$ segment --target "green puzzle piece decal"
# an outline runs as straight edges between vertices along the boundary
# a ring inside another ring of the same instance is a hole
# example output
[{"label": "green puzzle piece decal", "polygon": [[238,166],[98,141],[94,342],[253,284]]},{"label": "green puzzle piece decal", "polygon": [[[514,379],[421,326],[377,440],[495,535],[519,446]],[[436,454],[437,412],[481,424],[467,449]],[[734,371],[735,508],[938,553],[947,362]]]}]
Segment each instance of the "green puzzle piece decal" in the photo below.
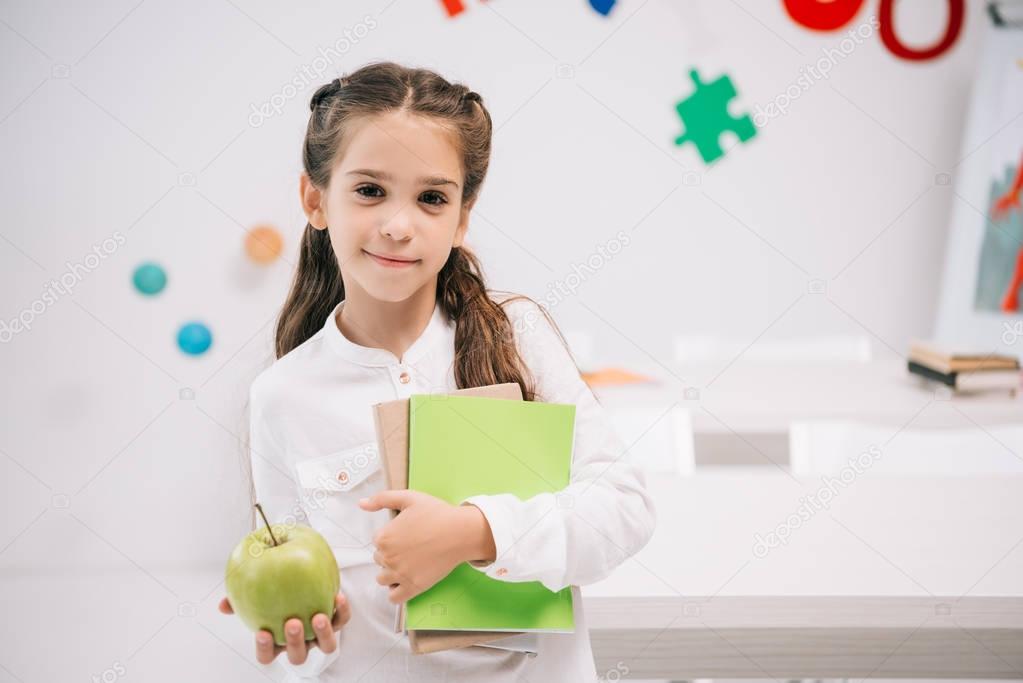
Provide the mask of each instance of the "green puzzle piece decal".
[{"label": "green puzzle piece decal", "polygon": [[688,141],[695,145],[704,161],[709,164],[724,155],[719,143],[719,135],[725,131],[733,131],[743,143],[756,136],[756,128],[751,118],[747,114],[737,119],[728,113],[728,102],[738,94],[729,76],[723,75],[709,83],[702,82],[696,69],[689,72],[696,89],[689,97],[679,102],[676,106],[677,112],[684,124],[685,132],[674,140],[676,145],[681,145]]}]

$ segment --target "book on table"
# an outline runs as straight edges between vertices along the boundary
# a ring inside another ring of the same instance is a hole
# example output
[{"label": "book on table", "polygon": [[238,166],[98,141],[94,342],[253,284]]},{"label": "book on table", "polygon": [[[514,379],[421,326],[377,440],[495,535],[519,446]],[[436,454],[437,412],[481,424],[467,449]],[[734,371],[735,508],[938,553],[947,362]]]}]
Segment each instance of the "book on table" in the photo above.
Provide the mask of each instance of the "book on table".
[{"label": "book on table", "polygon": [[1006,390],[1014,397],[1020,388],[1022,379],[1019,358],[990,351],[953,350],[932,342],[915,340],[911,343],[907,363],[907,371],[931,383],[938,383],[956,392],[965,393]]}]

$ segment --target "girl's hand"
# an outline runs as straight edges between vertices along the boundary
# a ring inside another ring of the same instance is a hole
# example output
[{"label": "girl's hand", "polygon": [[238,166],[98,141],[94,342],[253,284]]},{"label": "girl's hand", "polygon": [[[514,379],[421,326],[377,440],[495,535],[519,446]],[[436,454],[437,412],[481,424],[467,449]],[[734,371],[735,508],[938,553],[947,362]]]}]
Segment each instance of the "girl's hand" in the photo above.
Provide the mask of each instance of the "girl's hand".
[{"label": "girl's hand", "polygon": [[359,501],[360,508],[370,512],[386,508],[400,510],[399,514],[374,535],[374,561],[383,568],[377,578],[378,583],[389,588],[389,600],[395,604],[404,602],[430,588],[463,561],[493,561],[496,553],[492,533],[484,514],[474,505],[455,506],[428,494],[409,490],[386,490]]},{"label": "girl's hand", "polygon": [[[333,652],[337,646],[337,639],[334,633],[347,623],[351,616],[349,603],[343,593],[339,592],[335,598],[335,613],[332,622],[324,613],[318,613],[311,619],[316,638],[307,643],[304,639],[304,630],[301,620],[297,618],[289,619],[285,624],[286,646],[277,646],[270,631],[260,630],[256,635],[256,646],[257,660],[262,664],[269,666],[282,651],[287,650],[289,663],[299,665],[305,662],[310,648],[317,646],[326,653]],[[234,614],[228,598],[224,597],[219,604],[219,612],[226,614]]]}]

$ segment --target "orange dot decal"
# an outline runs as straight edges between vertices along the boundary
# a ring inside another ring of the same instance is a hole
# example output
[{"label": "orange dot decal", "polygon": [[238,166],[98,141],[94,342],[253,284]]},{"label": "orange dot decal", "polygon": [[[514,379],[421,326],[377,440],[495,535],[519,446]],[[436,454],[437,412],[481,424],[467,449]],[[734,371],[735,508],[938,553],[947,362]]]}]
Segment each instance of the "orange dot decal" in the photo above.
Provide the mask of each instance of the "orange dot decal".
[{"label": "orange dot decal", "polygon": [[249,230],[245,239],[245,252],[251,260],[260,264],[269,264],[273,262],[281,255],[283,248],[283,240],[279,232],[271,226],[261,225]]}]

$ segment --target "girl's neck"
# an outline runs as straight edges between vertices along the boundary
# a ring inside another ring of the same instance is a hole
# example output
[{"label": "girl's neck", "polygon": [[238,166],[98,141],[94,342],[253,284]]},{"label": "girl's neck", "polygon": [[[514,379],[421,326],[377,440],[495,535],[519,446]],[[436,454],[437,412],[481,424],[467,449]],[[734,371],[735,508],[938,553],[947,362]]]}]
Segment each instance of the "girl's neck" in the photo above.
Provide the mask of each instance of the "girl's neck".
[{"label": "girl's neck", "polygon": [[399,302],[380,301],[355,288],[347,289],[344,303],[334,320],[339,330],[349,341],[360,346],[385,350],[390,352],[401,362],[406,351],[424,332],[438,304],[436,300],[436,283],[422,287],[407,299]]}]

